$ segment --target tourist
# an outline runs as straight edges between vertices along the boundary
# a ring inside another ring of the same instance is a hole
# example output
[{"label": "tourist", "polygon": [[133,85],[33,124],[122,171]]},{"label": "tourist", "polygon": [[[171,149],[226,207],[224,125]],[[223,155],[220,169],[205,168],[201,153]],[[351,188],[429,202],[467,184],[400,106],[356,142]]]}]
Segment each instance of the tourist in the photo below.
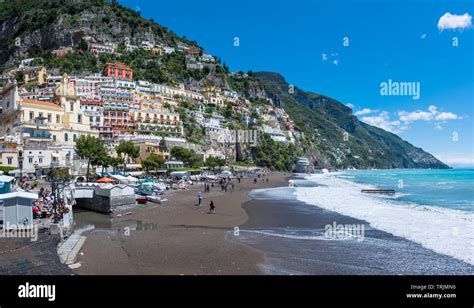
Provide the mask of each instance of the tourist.
[{"label": "tourist", "polygon": [[214,214],[215,212],[215,206],[213,201],[211,199],[210,204],[210,213]]},{"label": "tourist", "polygon": [[254,178],[254,184],[258,183],[257,182],[257,178]]},{"label": "tourist", "polygon": [[202,203],[202,192],[198,192],[198,206],[201,207]]},{"label": "tourist", "polygon": [[37,205],[35,204],[33,207],[33,218],[36,219],[40,217],[40,211]]}]

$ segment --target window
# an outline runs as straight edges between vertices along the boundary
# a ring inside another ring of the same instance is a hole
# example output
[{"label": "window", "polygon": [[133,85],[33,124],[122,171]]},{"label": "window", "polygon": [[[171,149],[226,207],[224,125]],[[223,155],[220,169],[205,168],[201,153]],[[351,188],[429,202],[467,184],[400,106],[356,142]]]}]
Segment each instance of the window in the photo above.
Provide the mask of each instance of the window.
[{"label": "window", "polygon": [[47,119],[48,117],[48,122],[51,123],[52,121],[52,114],[48,113]]},{"label": "window", "polygon": [[77,139],[77,135],[75,134],[73,134],[73,140],[75,143]]},{"label": "window", "polygon": [[13,157],[7,157],[7,163],[8,165],[12,165],[13,161]]},{"label": "window", "polygon": [[33,163],[33,157],[28,157],[28,161],[30,164]]},{"label": "window", "polygon": [[90,123],[93,123],[93,118],[92,115],[89,119]]},{"label": "window", "polygon": [[68,140],[68,135],[66,132],[64,135],[64,141],[67,142]]},{"label": "window", "polygon": [[82,116],[79,114],[77,115],[78,123],[82,123]]},{"label": "window", "polygon": [[40,119],[43,118],[43,113],[41,112],[40,111],[39,116]]},{"label": "window", "polygon": [[70,111],[73,112],[74,110],[74,102],[71,102],[70,105]]},{"label": "window", "polygon": [[60,123],[60,115],[56,115],[56,123]]},{"label": "window", "polygon": [[38,159],[39,163],[43,163],[43,158],[42,157],[38,157],[40,158]]},{"label": "window", "polygon": [[56,142],[56,135],[51,136],[53,137],[53,141]]},{"label": "window", "polygon": [[34,112],[32,111],[30,111],[29,114],[29,120],[33,120],[34,116]]}]

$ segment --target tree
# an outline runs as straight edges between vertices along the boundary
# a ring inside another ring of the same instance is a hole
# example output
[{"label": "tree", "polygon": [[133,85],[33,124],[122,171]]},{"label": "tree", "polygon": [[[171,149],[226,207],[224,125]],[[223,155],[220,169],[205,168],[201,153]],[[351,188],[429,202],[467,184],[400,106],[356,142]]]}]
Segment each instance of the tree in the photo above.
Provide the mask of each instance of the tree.
[{"label": "tree", "polygon": [[147,158],[142,161],[142,166],[148,171],[153,169],[154,170],[155,170],[162,167],[164,165],[165,161],[165,159],[161,156],[160,156],[155,153],[151,153]]},{"label": "tree", "polygon": [[162,138],[159,143],[159,148],[161,152],[166,152],[168,151],[168,147],[167,149],[165,138]]},{"label": "tree", "polygon": [[227,118],[231,118],[233,114],[233,110],[232,105],[230,102],[228,102],[225,109],[224,114],[225,117]]},{"label": "tree", "polygon": [[123,162],[121,158],[119,157],[110,157],[110,165],[113,167],[113,171],[116,172],[118,168],[122,163]]},{"label": "tree", "polygon": [[212,156],[211,156],[207,158],[204,164],[206,165],[204,166],[210,167],[213,171],[217,168],[220,168],[226,164],[226,163],[225,159],[220,158]]},{"label": "tree", "polygon": [[124,166],[124,170],[126,173],[126,162],[127,162],[131,159],[135,159],[139,157],[140,153],[140,148],[137,146],[131,141],[123,141],[116,147],[116,151],[119,157],[122,157],[123,162]]},{"label": "tree", "polygon": [[192,165],[196,164],[199,160],[199,158],[196,154],[194,150],[191,150],[183,147],[177,146],[176,146],[172,148],[170,153],[171,155],[172,156],[178,160],[182,161],[187,164]]},{"label": "tree", "polygon": [[75,150],[78,156],[79,156],[83,159],[88,159],[87,170],[87,176],[86,174],[87,181],[89,181],[90,169],[91,164],[94,165],[100,164],[100,163],[104,156],[107,156],[107,152],[103,143],[100,139],[89,135],[81,135],[76,142]]},{"label": "tree", "polygon": [[24,77],[25,75],[23,71],[17,71],[15,74],[15,80],[19,83],[23,83],[24,81]]}]

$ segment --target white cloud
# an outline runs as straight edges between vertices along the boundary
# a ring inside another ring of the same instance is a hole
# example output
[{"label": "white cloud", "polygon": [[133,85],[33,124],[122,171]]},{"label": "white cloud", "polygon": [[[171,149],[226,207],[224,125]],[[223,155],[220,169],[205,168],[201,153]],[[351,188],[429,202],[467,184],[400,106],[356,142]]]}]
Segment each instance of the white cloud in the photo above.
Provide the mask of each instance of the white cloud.
[{"label": "white cloud", "polygon": [[402,126],[401,128],[400,123],[401,125],[400,121],[396,120],[397,121],[391,121],[390,118],[389,113],[385,111],[381,111],[378,115],[372,116],[367,116],[362,118],[361,121],[362,121],[370,125],[372,125],[393,133],[399,133],[403,131],[406,127]]},{"label": "white cloud", "polygon": [[439,18],[438,25],[437,25],[439,30],[442,31],[447,29],[450,30],[463,30],[472,27],[472,16],[471,16],[467,13],[460,15],[452,14],[448,12]]},{"label": "white cloud", "polygon": [[462,119],[461,117],[451,112],[439,112],[436,106],[432,105],[428,107],[428,111],[424,111],[418,110],[412,112],[402,111],[398,112],[399,117],[400,121],[404,122],[405,124],[409,124],[416,121],[435,121],[444,122],[450,120]]},{"label": "white cloud", "polygon": [[386,111],[382,111],[365,108],[354,113],[357,116],[367,115],[375,113],[379,114],[362,117],[360,120],[370,125],[376,126],[392,133],[400,133],[408,129],[410,124],[416,121],[434,122],[436,130],[441,130],[444,128],[440,125],[450,120],[462,119],[462,117],[451,112],[440,112],[436,106],[433,105],[429,106],[427,111],[416,110],[411,112],[403,111],[398,112],[398,119],[391,119],[390,114]]},{"label": "white cloud", "polygon": [[335,64],[337,66],[339,62],[339,60],[335,59],[334,61],[333,59],[333,64]]},{"label": "white cloud", "polygon": [[378,112],[378,110],[374,110],[369,108],[365,108],[363,109],[358,111],[353,114],[357,116]]},{"label": "white cloud", "polygon": [[354,108],[354,105],[350,103],[347,103],[346,106],[352,109]]},{"label": "white cloud", "polygon": [[422,34],[420,38],[423,39],[425,39],[427,36],[427,34]]},{"label": "white cloud", "polygon": [[327,61],[327,54],[323,53],[322,54],[322,61]]},{"label": "white cloud", "polygon": [[449,112],[441,112],[435,116],[435,120],[440,121],[444,121],[451,120],[460,119],[460,116],[457,115],[453,113]]}]

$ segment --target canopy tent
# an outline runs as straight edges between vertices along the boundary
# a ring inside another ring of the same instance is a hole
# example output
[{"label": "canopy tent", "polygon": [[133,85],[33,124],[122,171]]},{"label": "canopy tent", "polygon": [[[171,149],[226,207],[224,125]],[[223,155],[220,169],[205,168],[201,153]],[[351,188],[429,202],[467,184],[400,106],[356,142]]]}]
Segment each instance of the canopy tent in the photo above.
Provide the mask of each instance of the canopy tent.
[{"label": "canopy tent", "polygon": [[10,176],[0,175],[0,182],[3,182],[8,183],[14,180],[15,178]]},{"label": "canopy tent", "polygon": [[125,184],[129,184],[138,182],[138,179],[134,177],[130,176],[116,175],[111,175],[110,177],[114,179],[115,179],[121,183]]},{"label": "canopy tent", "polygon": [[127,173],[131,176],[141,176],[145,174],[145,172],[141,171],[132,171]]},{"label": "canopy tent", "polygon": [[114,180],[110,178],[105,177],[100,179],[99,179],[95,182],[102,183],[109,183],[114,182]]},{"label": "canopy tent", "polygon": [[8,172],[9,175],[13,175],[15,176],[20,174],[21,173],[20,169],[15,169]]},{"label": "canopy tent", "polygon": [[137,183],[138,181],[138,179],[129,175],[128,177],[127,175],[127,178],[130,184],[131,183]]}]

